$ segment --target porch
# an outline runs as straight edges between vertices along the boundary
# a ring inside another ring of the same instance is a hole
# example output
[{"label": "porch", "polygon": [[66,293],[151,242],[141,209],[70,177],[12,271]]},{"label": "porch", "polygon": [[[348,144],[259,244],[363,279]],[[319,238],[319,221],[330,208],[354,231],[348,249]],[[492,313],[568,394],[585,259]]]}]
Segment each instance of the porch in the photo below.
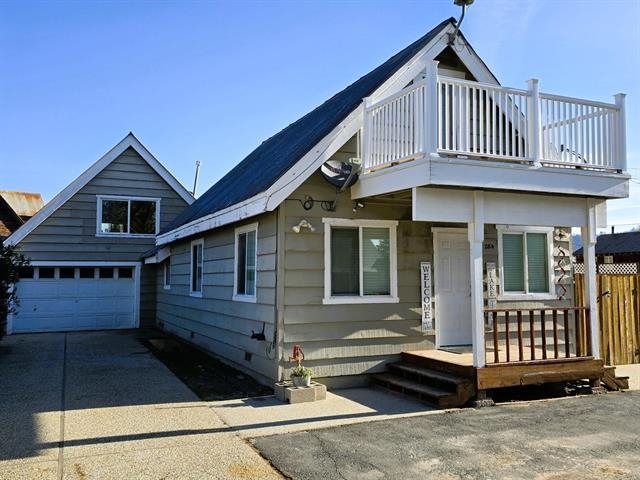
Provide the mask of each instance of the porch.
[{"label": "porch", "polygon": [[479,362],[471,346],[443,347],[439,349],[403,352],[401,362],[389,365],[390,373],[375,375],[374,380],[388,388],[412,395],[443,407],[462,406],[481,392],[493,389],[550,383],[588,380],[596,387],[605,375],[604,361],[593,357],[590,344],[591,336],[588,318],[588,309],[581,307],[570,308],[514,309],[485,309],[484,362]]},{"label": "porch", "polygon": [[[488,363],[483,367],[473,367],[473,353],[460,353],[444,350],[409,351],[402,354],[403,358],[428,368],[448,368],[469,379],[473,382],[476,392],[483,390],[558,382],[566,382],[586,379],[591,380],[600,380],[604,375],[604,364],[603,360],[590,357],[575,357],[567,359],[554,359],[512,362],[508,363]],[[441,365],[446,363],[447,367]]]}]

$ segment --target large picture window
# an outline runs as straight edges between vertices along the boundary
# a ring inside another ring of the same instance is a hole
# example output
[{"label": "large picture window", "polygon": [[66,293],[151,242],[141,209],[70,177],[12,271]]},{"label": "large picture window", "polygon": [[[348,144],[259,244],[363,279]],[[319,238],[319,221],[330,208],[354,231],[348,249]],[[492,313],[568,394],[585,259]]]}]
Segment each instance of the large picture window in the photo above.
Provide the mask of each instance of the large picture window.
[{"label": "large picture window", "polygon": [[159,207],[160,199],[139,197],[107,197],[99,196],[97,210],[98,216],[97,233],[101,235],[146,236],[152,236],[158,233]]},{"label": "large picture window", "polygon": [[553,281],[552,276],[553,228],[498,227],[501,271],[502,294],[506,296],[528,295],[532,297],[552,295]]},{"label": "large picture window", "polygon": [[190,296],[202,296],[203,288],[203,270],[204,262],[203,258],[204,254],[204,239],[199,239],[191,242],[190,285]]},{"label": "large picture window", "polygon": [[334,219],[323,219],[325,226],[325,292],[324,303],[356,303],[397,302],[396,266],[397,262],[396,243],[396,233],[397,221],[358,220]]},{"label": "large picture window", "polygon": [[257,244],[257,223],[245,226],[235,229],[235,264],[234,291],[233,300],[256,302],[256,286]]}]

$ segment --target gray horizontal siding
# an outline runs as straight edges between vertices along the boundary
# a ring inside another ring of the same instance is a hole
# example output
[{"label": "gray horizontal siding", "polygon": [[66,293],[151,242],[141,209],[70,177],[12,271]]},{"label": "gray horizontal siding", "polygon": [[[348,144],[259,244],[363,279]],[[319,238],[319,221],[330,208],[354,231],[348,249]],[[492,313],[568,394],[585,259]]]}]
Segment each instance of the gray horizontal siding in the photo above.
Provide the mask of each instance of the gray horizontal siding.
[{"label": "gray horizontal siding", "polygon": [[[191,239],[171,244],[171,289],[163,289],[161,267],[157,279],[157,320],[164,329],[200,346],[238,367],[248,371],[264,382],[273,382],[275,362],[266,355],[267,342],[260,342],[250,338],[252,331],[260,332],[264,324],[268,341],[272,339],[275,314],[276,256],[276,214],[268,213],[244,223],[209,231],[204,236],[204,274],[202,298],[189,296],[190,276],[190,251]],[[258,222],[257,265],[257,303],[232,301],[234,280],[235,258],[235,226]],[[245,353],[251,354],[251,361],[245,360]]]},{"label": "gray horizontal siding", "polygon": [[150,264],[152,265],[143,265],[141,272],[140,283],[140,327],[152,327],[155,325],[156,313],[156,285],[157,269],[156,265]]},{"label": "gray horizontal siding", "polygon": [[[165,226],[188,205],[133,149],[128,149],[91,180],[70,199],[37,227],[19,244],[21,251],[33,261],[88,262],[125,262],[140,261],[140,255],[153,247],[156,241],[153,237],[143,238],[101,237],[96,236],[97,215],[97,195],[112,195],[160,198],[160,223]],[[155,324],[156,294],[156,270],[154,266],[146,265],[142,268],[140,280],[140,325],[143,327]]]},{"label": "gray horizontal siding", "polygon": [[154,237],[140,238],[96,237],[97,211],[97,195],[110,195],[160,198],[160,225],[164,226],[186,207],[186,203],[133,149],[128,149],[91,180],[70,199],[19,243],[22,252],[33,260],[88,261],[138,261],[142,253],[153,247],[155,241]]},{"label": "gray horizontal siding", "polygon": [[[313,368],[315,377],[335,377],[356,376],[383,370],[386,363],[396,360],[401,351],[434,348],[433,337],[421,333],[421,315],[419,261],[432,261],[431,224],[410,222],[411,209],[407,204],[386,202],[382,204],[367,203],[364,209],[353,212],[354,204],[346,193],[339,197],[336,211],[331,212],[321,209],[320,201],[335,198],[335,190],[319,174],[315,174],[285,201],[284,306],[284,352],[281,361],[284,367],[291,366],[287,361],[294,343],[302,345],[305,353],[305,365]],[[323,217],[397,220],[398,269],[397,273],[399,303],[323,305],[324,289],[324,230]],[[291,231],[291,226],[297,224],[304,217],[315,227],[315,233],[305,230],[297,235]],[[316,204],[309,210],[305,210],[298,199],[312,196]]]}]

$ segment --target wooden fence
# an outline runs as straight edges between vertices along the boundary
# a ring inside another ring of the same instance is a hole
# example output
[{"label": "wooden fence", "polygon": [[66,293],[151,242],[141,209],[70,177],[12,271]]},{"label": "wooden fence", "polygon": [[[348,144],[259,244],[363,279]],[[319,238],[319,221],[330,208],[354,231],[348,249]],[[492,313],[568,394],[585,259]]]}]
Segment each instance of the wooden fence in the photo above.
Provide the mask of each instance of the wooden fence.
[{"label": "wooden fence", "polygon": [[[597,282],[597,293],[598,303],[597,307],[600,329],[600,342],[601,356],[606,364],[613,365],[640,363],[640,275],[609,275],[599,274],[596,276]],[[578,306],[584,306],[584,274],[575,274],[575,297]]]}]

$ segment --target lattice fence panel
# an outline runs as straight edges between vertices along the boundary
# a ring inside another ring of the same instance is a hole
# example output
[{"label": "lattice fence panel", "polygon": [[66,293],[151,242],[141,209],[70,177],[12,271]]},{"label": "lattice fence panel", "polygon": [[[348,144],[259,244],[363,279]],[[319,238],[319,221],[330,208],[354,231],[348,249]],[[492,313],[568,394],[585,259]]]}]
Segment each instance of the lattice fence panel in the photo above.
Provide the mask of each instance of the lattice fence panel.
[{"label": "lattice fence panel", "polygon": [[[597,265],[597,273],[607,275],[635,275],[640,273],[639,264],[637,263],[618,263],[616,264],[601,264]],[[574,266],[574,273],[579,274],[584,274],[584,263],[576,263]]]}]

